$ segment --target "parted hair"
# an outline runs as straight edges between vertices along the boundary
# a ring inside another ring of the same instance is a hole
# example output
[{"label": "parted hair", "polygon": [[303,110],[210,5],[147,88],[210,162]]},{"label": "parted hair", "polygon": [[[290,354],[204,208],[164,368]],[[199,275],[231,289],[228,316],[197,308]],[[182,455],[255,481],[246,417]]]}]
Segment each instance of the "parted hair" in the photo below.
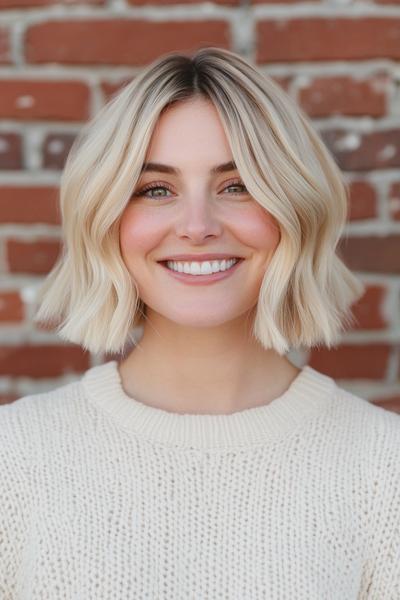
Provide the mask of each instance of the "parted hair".
[{"label": "parted hair", "polygon": [[364,284],[346,266],[340,257],[337,246],[347,219],[348,203],[348,188],[334,159],[306,115],[290,96],[271,78],[258,70],[255,65],[234,52],[215,47],[204,47],[190,54],[174,52],[163,55],[146,67],[112,97],[80,130],[69,152],[60,180],[60,205],[62,224],[62,252],[38,290],[39,308],[34,318],[36,322],[55,323],[59,336],[91,352],[122,353],[127,342],[132,340],[134,331],[146,317],[146,308],[139,296],[137,285],[122,259],[119,242],[120,220],[138,182],[152,133],[162,112],[175,103],[198,97],[211,101],[217,110],[240,175],[251,196],[275,218],[280,228],[280,241],[265,272],[252,322],[252,332],[263,346],[284,354],[292,348],[335,345],[344,329],[356,320],[350,306],[364,293]]}]

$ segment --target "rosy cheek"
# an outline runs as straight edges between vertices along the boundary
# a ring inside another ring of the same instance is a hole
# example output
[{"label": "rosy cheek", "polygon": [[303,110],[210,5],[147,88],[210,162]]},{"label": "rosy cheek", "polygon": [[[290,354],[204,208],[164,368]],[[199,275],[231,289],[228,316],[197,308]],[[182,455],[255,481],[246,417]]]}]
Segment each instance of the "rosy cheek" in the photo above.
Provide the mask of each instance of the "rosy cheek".
[{"label": "rosy cheek", "polygon": [[246,211],[241,212],[240,216],[240,220],[237,224],[236,232],[238,237],[246,244],[255,248],[268,250],[278,244],[280,239],[280,234],[279,227],[275,219],[261,207],[252,206]]},{"label": "rosy cheek", "polygon": [[147,213],[142,211],[132,210],[128,207],[125,211],[121,219],[120,228],[120,236],[121,246],[126,249],[129,249],[133,252],[150,251],[156,245],[162,236],[162,229],[161,224],[157,224],[153,214]]}]

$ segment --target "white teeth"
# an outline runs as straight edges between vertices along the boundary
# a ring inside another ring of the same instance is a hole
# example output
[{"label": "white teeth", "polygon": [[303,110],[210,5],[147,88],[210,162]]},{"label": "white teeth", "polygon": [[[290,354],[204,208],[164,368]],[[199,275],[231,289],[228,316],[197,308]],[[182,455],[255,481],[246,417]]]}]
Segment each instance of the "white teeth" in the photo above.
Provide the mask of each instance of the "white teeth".
[{"label": "white teeth", "polygon": [[233,259],[218,261],[219,260],[211,261],[195,262],[167,261],[168,268],[178,272],[195,275],[206,275],[215,273],[220,271],[224,271],[232,267],[239,260],[235,258]]}]

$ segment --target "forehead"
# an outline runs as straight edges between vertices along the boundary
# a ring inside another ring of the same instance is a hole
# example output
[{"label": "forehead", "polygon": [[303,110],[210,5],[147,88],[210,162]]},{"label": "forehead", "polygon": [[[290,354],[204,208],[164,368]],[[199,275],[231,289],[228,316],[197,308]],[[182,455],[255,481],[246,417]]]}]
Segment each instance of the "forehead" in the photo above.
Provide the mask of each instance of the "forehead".
[{"label": "forehead", "polygon": [[146,155],[145,163],[162,163],[175,166],[180,169],[191,168],[197,164],[203,170],[206,165],[210,168],[233,160],[232,152],[217,110],[211,102],[204,99],[190,99],[168,107],[161,115],[154,129]]}]

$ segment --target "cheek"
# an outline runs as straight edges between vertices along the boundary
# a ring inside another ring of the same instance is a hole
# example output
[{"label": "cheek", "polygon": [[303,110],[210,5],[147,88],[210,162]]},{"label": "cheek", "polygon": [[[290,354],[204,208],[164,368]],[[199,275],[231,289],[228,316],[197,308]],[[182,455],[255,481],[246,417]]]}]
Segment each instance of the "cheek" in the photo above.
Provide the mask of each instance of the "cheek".
[{"label": "cheek", "polygon": [[274,217],[267,212],[260,206],[253,205],[241,212],[240,217],[236,223],[237,237],[245,244],[258,250],[264,250],[269,252],[279,244],[280,238],[280,232],[279,227]]},{"label": "cheek", "polygon": [[129,207],[123,213],[120,224],[120,241],[121,249],[124,254],[129,252],[130,256],[136,253],[140,254],[150,252],[159,242],[163,235],[163,229],[161,225],[154,217],[154,213],[151,215],[145,211],[134,210]]}]

